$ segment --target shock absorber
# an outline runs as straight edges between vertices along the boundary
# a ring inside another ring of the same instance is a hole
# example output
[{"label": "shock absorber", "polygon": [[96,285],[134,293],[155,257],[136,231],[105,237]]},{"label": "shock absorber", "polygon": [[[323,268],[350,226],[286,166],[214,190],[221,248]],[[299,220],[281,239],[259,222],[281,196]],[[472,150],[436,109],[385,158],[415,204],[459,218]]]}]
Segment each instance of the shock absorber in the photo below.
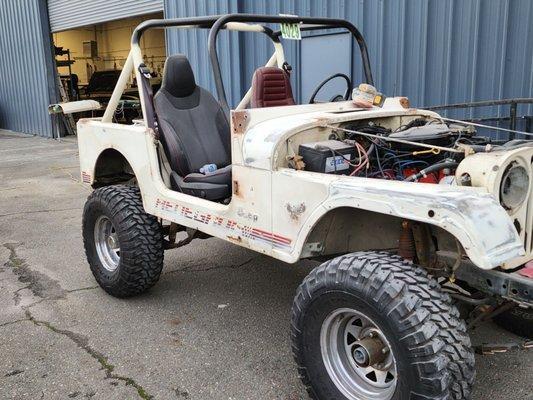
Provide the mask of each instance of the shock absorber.
[{"label": "shock absorber", "polygon": [[398,254],[403,258],[410,261],[417,262],[417,257],[414,236],[412,228],[410,221],[404,220],[402,223],[402,228],[399,239]]}]

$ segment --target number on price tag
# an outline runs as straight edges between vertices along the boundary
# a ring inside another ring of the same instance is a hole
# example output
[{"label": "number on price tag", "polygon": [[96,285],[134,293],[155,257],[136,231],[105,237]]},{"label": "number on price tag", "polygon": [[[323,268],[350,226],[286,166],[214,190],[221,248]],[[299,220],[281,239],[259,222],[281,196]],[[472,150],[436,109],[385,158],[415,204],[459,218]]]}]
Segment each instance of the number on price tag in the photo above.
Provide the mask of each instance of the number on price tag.
[{"label": "number on price tag", "polygon": [[281,28],[282,38],[286,39],[295,40],[301,40],[301,34],[300,27],[298,23],[281,23]]}]

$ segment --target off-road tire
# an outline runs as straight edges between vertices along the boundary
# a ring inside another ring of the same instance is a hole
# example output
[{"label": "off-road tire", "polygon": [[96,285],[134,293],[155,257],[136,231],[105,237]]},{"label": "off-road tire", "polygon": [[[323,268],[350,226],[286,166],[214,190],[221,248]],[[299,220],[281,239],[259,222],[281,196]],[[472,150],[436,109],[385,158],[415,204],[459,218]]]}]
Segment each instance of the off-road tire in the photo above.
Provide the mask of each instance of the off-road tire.
[{"label": "off-road tire", "polygon": [[531,308],[526,309],[517,306],[508,311],[498,315],[494,319],[495,323],[506,330],[515,334],[529,339],[533,339],[533,309]]},{"label": "off-road tire", "polygon": [[[86,255],[92,272],[99,285],[110,295],[121,298],[134,296],[145,292],[157,282],[162,271],[164,254],[162,229],[156,217],[146,213],[143,207],[141,195],[139,189],[133,186],[118,185],[99,188],[93,191],[86,201],[83,214],[83,238]],[[94,230],[96,221],[101,215],[105,215],[112,223],[117,233],[118,241],[120,245],[120,260],[117,269],[111,272],[104,268],[96,250]]]},{"label": "off-road tire", "polygon": [[437,282],[421,268],[397,256],[382,252],[357,252],[333,259],[315,268],[305,279],[298,289],[293,303],[291,321],[291,335],[293,352],[300,376],[311,398],[318,400],[346,399],[329,377],[322,358],[320,346],[320,327],[326,315],[335,308],[349,306],[356,310],[364,310],[380,327],[390,343],[397,363],[399,373],[393,399],[470,399],[474,377],[474,355],[466,328],[449,296],[443,292]]}]

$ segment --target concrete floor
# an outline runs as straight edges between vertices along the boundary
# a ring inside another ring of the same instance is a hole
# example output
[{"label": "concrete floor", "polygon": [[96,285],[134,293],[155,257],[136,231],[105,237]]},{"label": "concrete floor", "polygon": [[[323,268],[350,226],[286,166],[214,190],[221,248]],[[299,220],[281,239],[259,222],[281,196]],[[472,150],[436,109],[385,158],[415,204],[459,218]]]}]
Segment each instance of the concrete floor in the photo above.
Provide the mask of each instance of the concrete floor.
[{"label": "concrete floor", "polygon": [[[197,240],[187,247],[166,253],[164,273],[158,285],[145,295],[129,300],[118,300],[107,295],[97,287],[85,260],[80,230],[82,207],[90,189],[80,184],[76,144],[73,138],[60,142],[0,131],[0,303],[0,397],[8,399],[134,399],[139,398],[200,400],[209,399],[275,399],[294,400],[307,398],[298,378],[291,354],[288,335],[290,306],[296,287],[313,266],[309,261],[290,266],[216,239]],[[475,399],[533,399],[532,351],[513,351],[505,354],[478,357]],[[490,323],[471,333],[474,343],[521,340]]]}]

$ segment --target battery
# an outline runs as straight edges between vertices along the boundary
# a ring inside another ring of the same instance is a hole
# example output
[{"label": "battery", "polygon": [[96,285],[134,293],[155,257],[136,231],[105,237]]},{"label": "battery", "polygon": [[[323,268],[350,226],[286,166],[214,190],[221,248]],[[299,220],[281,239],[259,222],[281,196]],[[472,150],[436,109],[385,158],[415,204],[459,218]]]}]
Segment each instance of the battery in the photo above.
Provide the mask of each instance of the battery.
[{"label": "battery", "polygon": [[325,141],[300,144],[298,152],[305,164],[305,170],[308,171],[333,174],[348,174],[352,168],[348,162],[352,162],[356,157],[356,151],[355,147],[338,140],[329,140]]}]

